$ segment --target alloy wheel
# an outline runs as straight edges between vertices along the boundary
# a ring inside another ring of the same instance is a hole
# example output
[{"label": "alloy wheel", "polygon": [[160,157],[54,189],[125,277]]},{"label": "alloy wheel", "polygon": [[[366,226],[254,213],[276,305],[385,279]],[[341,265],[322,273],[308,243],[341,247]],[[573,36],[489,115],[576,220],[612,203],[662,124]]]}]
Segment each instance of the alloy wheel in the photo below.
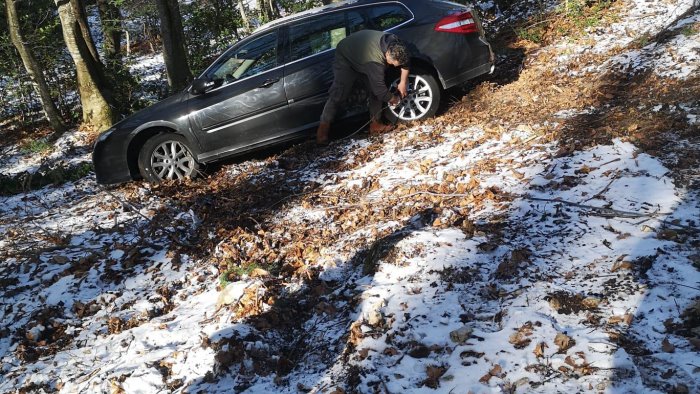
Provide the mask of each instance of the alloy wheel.
[{"label": "alloy wheel", "polygon": [[[409,75],[407,91],[407,96],[403,98],[401,102],[395,106],[389,108],[392,113],[400,120],[407,121],[417,120],[426,116],[432,106],[434,98],[434,94],[426,79],[419,75]],[[392,85],[392,91],[396,91],[399,80],[396,80]]]},{"label": "alloy wheel", "polygon": [[181,180],[191,176],[196,169],[196,163],[188,148],[178,141],[169,140],[158,145],[151,154],[150,163],[156,176],[162,180]]}]

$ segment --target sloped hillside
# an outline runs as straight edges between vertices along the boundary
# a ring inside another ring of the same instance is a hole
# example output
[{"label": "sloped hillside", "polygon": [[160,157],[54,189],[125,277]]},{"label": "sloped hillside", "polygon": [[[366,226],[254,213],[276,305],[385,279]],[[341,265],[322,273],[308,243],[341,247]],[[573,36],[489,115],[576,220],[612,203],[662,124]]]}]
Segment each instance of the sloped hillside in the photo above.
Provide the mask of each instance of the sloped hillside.
[{"label": "sloped hillside", "polygon": [[[498,72],[450,95],[455,99],[439,117],[372,139],[361,133],[318,149],[310,141],[269,158],[227,166],[203,179],[153,187],[138,182],[107,190],[95,184],[94,176],[0,198],[0,277],[2,300],[0,392],[375,393],[478,393],[629,392],[690,393],[700,391],[700,303],[700,127],[700,11],[694,1],[617,0],[562,10],[562,4],[518,3],[495,14],[488,27],[499,55]],[[28,160],[19,157],[3,163],[5,175],[26,170]]]}]

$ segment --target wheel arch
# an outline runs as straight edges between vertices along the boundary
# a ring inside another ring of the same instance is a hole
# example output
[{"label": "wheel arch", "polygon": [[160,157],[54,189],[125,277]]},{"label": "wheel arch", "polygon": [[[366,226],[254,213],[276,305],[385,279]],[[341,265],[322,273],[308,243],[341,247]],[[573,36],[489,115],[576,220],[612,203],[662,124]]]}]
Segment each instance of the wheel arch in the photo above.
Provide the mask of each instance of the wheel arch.
[{"label": "wheel arch", "polygon": [[154,126],[152,127],[148,127],[137,131],[130,141],[127,150],[127,160],[128,166],[132,179],[142,179],[138,165],[138,157],[141,149],[148,140],[160,134],[165,133],[179,134],[174,129],[163,126]]},{"label": "wheel arch", "polygon": [[148,140],[160,134],[167,133],[177,134],[186,140],[193,155],[197,157],[201,152],[198,140],[186,130],[182,130],[185,125],[175,123],[170,121],[160,120],[146,122],[142,124],[131,133],[131,137],[127,148],[127,162],[132,179],[140,179],[141,177],[138,165],[138,158],[140,150]]},{"label": "wheel arch", "polygon": [[410,72],[412,73],[416,72],[413,70],[419,70],[427,72],[431,74],[439,83],[439,87],[443,90],[445,89],[445,82],[437,69],[430,60],[420,57],[412,57],[411,60]]}]

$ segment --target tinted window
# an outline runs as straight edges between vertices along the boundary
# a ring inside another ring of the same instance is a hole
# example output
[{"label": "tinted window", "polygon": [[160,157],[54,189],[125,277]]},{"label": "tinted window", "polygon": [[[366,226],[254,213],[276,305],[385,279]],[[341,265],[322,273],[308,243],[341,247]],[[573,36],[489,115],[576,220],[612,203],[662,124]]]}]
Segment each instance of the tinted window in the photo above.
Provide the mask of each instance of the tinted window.
[{"label": "tinted window", "polygon": [[360,12],[354,11],[348,11],[346,15],[347,15],[347,19],[348,35],[353,33],[367,28],[366,23],[363,16]]},{"label": "tinted window", "polygon": [[259,37],[229,53],[217,63],[219,64],[208,72],[207,76],[211,79],[223,79],[225,84],[230,83],[236,80],[252,76],[274,68],[277,64],[277,56],[276,52],[277,42],[277,32],[272,32]]},{"label": "tinted window", "polygon": [[340,40],[346,36],[345,19],[343,13],[336,12],[319,18],[313,18],[309,21],[294,25],[290,28],[291,54],[291,61],[299,59],[330,49],[335,48]]},{"label": "tinted window", "polygon": [[410,19],[411,15],[405,7],[398,5],[382,5],[380,6],[372,7],[368,10],[370,22],[376,29],[382,30],[386,30],[396,26]]}]

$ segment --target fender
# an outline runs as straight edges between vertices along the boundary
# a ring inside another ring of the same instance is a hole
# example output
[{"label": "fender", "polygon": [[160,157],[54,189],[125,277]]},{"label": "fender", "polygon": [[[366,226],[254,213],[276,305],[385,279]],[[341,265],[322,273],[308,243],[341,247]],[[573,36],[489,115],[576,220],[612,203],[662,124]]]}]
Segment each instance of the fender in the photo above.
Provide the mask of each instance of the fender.
[{"label": "fender", "polygon": [[153,130],[166,131],[178,134],[185,138],[193,151],[192,154],[199,155],[201,152],[201,148],[198,139],[194,138],[187,125],[182,125],[188,128],[184,129],[173,122],[162,120],[155,120],[140,125],[129,134],[130,143],[136,139],[140,133],[149,130]]}]

